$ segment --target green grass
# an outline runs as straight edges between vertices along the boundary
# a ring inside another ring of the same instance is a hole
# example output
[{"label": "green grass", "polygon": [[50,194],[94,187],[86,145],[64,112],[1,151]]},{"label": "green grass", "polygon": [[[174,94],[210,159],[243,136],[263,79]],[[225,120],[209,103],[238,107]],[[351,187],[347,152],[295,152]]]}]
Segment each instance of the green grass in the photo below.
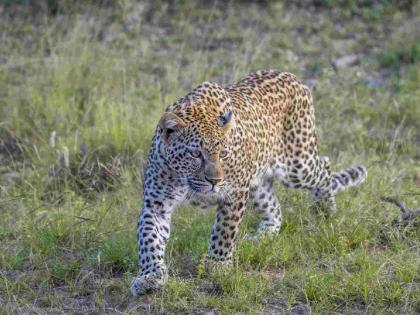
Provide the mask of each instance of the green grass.
[{"label": "green grass", "polygon": [[319,8],[324,8],[330,10],[336,10],[340,17],[345,18],[350,18],[359,17],[367,21],[375,20],[376,21],[381,19],[385,15],[391,13],[396,9],[404,10],[410,10],[414,3],[414,1],[408,0],[399,1],[385,0],[380,1],[360,0],[311,0],[313,5]]},{"label": "green grass", "polygon": [[[193,314],[214,311],[221,314],[244,313],[294,313],[299,306],[315,314],[343,313],[396,314],[415,314],[420,312],[420,235],[418,226],[394,227],[391,222],[401,214],[395,206],[379,201],[384,194],[394,196],[412,208],[419,206],[420,182],[420,66],[418,56],[419,40],[413,17],[418,16],[420,7],[416,2],[401,5],[391,1],[365,2],[317,1],[312,8],[277,2],[250,4],[236,2],[227,4],[180,1],[173,3],[124,1],[114,5],[88,6],[83,3],[49,1],[44,13],[24,1],[6,1],[0,15],[0,28],[5,31],[0,44],[0,209],[0,313],[147,313]],[[167,248],[166,259],[170,272],[169,282],[163,291],[135,299],[130,297],[128,289],[131,278],[137,272],[136,222],[141,203],[142,174],[146,155],[158,120],[165,107],[206,79],[229,84],[253,70],[274,68],[293,72],[310,84],[315,85],[314,97],[321,154],[329,156],[335,171],[353,164],[365,164],[369,171],[368,180],[359,187],[337,195],[338,212],[328,218],[311,214],[309,196],[304,192],[277,187],[277,194],[283,206],[284,223],[280,235],[257,242],[242,239],[258,225],[258,217],[250,208],[242,224],[232,271],[206,275],[202,261],[206,253],[215,211],[181,207],[174,212],[172,235]],[[353,53],[360,59],[356,65],[333,70],[331,60]]]}]

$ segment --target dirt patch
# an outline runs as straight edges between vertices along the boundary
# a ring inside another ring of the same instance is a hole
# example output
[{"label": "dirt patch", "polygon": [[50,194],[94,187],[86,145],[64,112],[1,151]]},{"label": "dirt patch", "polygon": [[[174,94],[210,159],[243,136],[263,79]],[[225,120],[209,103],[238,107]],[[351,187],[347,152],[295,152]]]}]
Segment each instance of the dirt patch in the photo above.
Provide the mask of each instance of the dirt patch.
[{"label": "dirt patch", "polygon": [[216,296],[219,296],[223,294],[223,288],[219,285],[221,284],[217,283],[207,280],[203,280],[198,286],[196,290],[198,291],[196,292],[201,292]]},{"label": "dirt patch", "polygon": [[195,261],[191,256],[187,255],[182,255],[174,257],[174,265],[173,272],[170,271],[170,275],[173,276],[175,275],[184,278],[196,277],[197,275],[197,268],[198,262]]},{"label": "dirt patch", "polygon": [[278,296],[272,296],[267,299],[266,305],[263,311],[263,314],[267,314],[271,315],[278,314],[304,315],[308,315],[311,314],[310,307],[302,302],[299,302],[289,307],[284,297]]},{"label": "dirt patch", "polygon": [[272,297],[267,298],[266,306],[264,308],[263,313],[272,315],[277,314],[281,314],[286,312],[288,308],[287,305],[285,298],[281,297],[274,296]]}]

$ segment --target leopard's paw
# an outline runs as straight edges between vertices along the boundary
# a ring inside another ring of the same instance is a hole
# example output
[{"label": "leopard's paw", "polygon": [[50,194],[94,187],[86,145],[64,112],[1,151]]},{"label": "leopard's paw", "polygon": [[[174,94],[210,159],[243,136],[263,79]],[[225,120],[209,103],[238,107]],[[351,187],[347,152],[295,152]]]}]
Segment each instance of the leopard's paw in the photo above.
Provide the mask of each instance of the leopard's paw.
[{"label": "leopard's paw", "polygon": [[225,259],[217,259],[210,257],[207,256],[204,260],[205,270],[207,274],[214,273],[212,272],[219,271],[226,271],[233,267],[233,263],[231,258]]},{"label": "leopard's paw", "polygon": [[162,289],[165,284],[167,280],[167,274],[155,273],[148,273],[150,274],[141,275],[133,278],[131,283],[130,290],[133,296],[142,295],[154,291]]}]

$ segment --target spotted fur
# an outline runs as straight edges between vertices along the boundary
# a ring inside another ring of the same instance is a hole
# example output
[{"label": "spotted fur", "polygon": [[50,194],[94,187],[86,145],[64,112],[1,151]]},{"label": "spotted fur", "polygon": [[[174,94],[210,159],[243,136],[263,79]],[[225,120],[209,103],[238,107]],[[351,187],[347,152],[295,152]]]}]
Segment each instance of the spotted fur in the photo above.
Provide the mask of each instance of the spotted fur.
[{"label": "spotted fur", "polygon": [[144,204],[138,222],[139,275],[133,279],[131,290],[134,296],[163,286],[168,275],[164,261],[165,247],[170,235],[171,213],[181,202],[197,200],[217,204],[217,215],[212,229],[207,262],[223,265],[230,264],[235,241],[248,199],[252,200],[253,206],[263,215],[257,234],[279,232],[281,224],[281,206],[272,189],[275,179],[292,188],[302,188],[311,191],[314,207],[326,204],[333,212],[335,208],[334,194],[359,183],[368,175],[364,166],[353,167],[331,175],[329,159],[318,155],[314,121],[314,110],[310,91],[290,73],[269,70],[251,74],[235,84],[224,87],[207,81],[167,108],[158,125],[150,150],[144,184]]}]

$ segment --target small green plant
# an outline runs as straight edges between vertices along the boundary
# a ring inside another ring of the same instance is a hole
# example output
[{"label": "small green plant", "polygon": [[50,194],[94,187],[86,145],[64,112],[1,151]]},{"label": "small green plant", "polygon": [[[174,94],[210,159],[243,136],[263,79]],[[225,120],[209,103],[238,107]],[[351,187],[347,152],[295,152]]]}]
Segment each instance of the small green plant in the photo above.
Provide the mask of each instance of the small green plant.
[{"label": "small green plant", "polygon": [[380,65],[384,67],[390,67],[391,69],[398,70],[401,66],[406,65],[419,63],[420,59],[420,42],[417,40],[409,43],[404,46],[389,50],[390,51],[383,51],[377,54],[377,58]]},{"label": "small green plant", "polygon": [[97,255],[98,262],[102,264],[113,272],[132,271],[136,271],[137,263],[136,240],[130,237],[124,235],[108,236],[103,240],[99,251]]}]

